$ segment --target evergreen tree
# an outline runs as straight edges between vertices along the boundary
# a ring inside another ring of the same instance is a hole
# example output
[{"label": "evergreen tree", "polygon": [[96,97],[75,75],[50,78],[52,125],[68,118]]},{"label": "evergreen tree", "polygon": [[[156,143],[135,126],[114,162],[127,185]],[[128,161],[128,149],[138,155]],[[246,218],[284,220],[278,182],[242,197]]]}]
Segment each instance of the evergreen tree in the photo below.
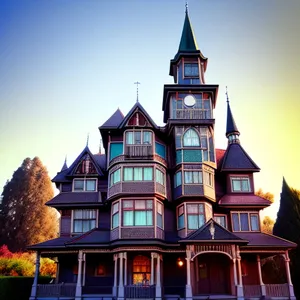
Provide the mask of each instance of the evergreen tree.
[{"label": "evergreen tree", "polygon": [[298,245],[298,247],[290,252],[291,266],[291,275],[295,293],[297,299],[300,299],[300,191],[294,189],[289,187],[284,178],[283,180],[282,189],[280,201],[280,207],[277,215],[277,219],[274,225],[273,232],[276,235],[286,239],[292,241]]},{"label": "evergreen tree", "polygon": [[46,169],[38,157],[33,158],[35,159],[26,158],[20,167],[15,171],[11,180],[7,182],[3,190],[2,197],[2,212],[1,243],[7,245],[11,251],[25,250],[26,246],[44,241],[53,238],[57,237],[57,218],[55,210],[46,206],[45,203],[53,197],[53,190],[51,182]]}]

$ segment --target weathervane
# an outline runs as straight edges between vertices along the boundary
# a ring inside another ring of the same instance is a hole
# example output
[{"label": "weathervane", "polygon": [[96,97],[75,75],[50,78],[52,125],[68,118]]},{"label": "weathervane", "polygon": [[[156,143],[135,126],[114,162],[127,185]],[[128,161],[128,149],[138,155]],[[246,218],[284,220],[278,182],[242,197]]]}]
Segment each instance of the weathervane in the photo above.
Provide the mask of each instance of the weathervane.
[{"label": "weathervane", "polygon": [[139,87],[138,89],[139,84],[141,84],[141,83],[137,81],[133,83],[136,84],[137,88],[137,102],[139,102],[139,95],[138,91]]},{"label": "weathervane", "polygon": [[229,103],[229,99],[227,87],[226,85],[226,93],[225,94],[227,99],[227,103]]},{"label": "weathervane", "polygon": [[186,0],[185,4],[185,8],[186,8],[185,12],[188,13],[188,2]]}]

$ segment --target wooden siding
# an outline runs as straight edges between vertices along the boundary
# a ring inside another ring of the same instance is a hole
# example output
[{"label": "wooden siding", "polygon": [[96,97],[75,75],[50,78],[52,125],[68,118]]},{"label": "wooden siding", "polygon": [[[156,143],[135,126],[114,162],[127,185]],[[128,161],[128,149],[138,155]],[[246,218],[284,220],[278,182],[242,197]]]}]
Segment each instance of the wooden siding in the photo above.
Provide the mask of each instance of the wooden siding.
[{"label": "wooden siding", "polygon": [[60,236],[66,236],[70,235],[71,231],[71,216],[62,216],[60,219]]},{"label": "wooden siding", "polygon": [[125,145],[125,154],[126,158],[134,158],[138,157],[139,159],[144,158],[146,159],[154,157],[153,156],[153,146],[151,145],[147,145],[141,144],[143,145]]}]

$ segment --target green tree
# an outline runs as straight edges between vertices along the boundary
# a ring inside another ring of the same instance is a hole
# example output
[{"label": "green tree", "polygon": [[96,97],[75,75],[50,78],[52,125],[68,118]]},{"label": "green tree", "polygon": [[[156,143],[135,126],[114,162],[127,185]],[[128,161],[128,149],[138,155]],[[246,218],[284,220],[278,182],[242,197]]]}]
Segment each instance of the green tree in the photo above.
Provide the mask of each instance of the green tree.
[{"label": "green tree", "polygon": [[266,192],[262,192],[264,191],[260,188],[259,190],[255,192],[256,195],[266,199],[273,203],[274,201],[274,195],[272,193],[268,192],[264,193]]},{"label": "green tree", "polygon": [[298,247],[290,252],[291,266],[291,275],[296,297],[300,299],[300,237],[300,191],[289,187],[284,178],[283,180],[282,189],[280,201],[280,207],[277,215],[277,219],[274,225],[273,232],[276,235],[286,239],[292,241],[298,245]]},{"label": "green tree", "polygon": [[262,232],[270,234],[272,234],[275,221],[268,216],[265,216],[262,222],[261,227]]},{"label": "green tree", "polygon": [[47,171],[38,157],[33,158],[35,159],[26,158],[20,167],[15,171],[11,180],[7,182],[3,189],[1,209],[2,213],[2,223],[1,234],[2,238],[1,242],[7,245],[11,251],[17,251],[24,250],[26,246],[44,241],[53,238],[57,236],[57,228],[58,224],[55,210],[44,205],[53,197],[53,188]]}]

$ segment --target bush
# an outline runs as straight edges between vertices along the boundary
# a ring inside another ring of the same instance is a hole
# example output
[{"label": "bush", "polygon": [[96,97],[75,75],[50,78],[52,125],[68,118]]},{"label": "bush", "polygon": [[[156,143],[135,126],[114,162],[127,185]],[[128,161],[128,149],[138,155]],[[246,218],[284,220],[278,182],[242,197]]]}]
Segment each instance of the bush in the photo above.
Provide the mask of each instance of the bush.
[{"label": "bush", "polygon": [[[33,277],[13,277],[7,276],[1,277],[0,275],[0,299],[7,300],[28,300],[30,296],[32,284],[33,284]],[[44,284],[49,283],[51,279],[51,277],[40,277],[38,281],[39,283]]]},{"label": "bush", "polygon": [[23,259],[19,258],[6,258],[0,257],[0,275],[9,276],[33,276],[34,272],[34,266],[30,261]]}]

